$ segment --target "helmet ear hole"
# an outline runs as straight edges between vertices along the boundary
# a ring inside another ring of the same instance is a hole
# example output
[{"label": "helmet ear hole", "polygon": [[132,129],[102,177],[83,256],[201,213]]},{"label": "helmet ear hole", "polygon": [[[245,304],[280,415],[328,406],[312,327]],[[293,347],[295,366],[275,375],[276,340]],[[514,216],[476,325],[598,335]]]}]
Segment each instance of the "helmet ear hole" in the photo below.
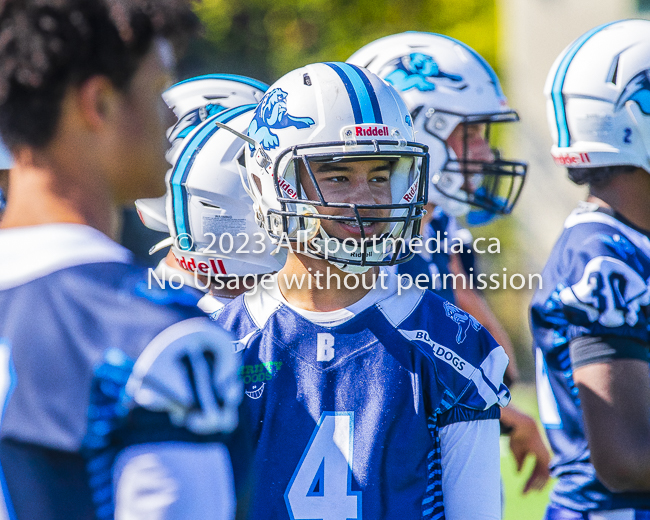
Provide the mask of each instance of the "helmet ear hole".
[{"label": "helmet ear hole", "polygon": [[251,176],[252,178],[254,183],[254,187],[257,191],[256,196],[261,197],[262,190],[262,186],[261,181],[257,175],[253,175]]},{"label": "helmet ear hole", "polygon": [[295,211],[302,217],[298,217],[299,225],[297,236],[299,242],[306,243],[310,241],[315,237],[316,237],[320,230],[320,219],[316,218],[309,218],[308,215],[317,215],[318,213],[313,206],[302,204],[298,204]]}]

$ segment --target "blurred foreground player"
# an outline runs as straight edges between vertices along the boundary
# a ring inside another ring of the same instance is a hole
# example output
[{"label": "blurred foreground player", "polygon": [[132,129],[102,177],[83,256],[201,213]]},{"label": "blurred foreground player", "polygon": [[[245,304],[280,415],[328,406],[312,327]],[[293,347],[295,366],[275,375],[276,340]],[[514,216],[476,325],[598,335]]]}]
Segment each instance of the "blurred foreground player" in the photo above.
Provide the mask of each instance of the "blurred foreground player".
[{"label": "blurred foreground player", "polygon": [[118,206],[137,197],[156,196],[163,184],[166,117],[160,94],[169,83],[174,47],[192,33],[197,23],[186,1],[33,0],[3,2],[0,14],[0,130],[14,157],[7,207],[0,228],[0,397],[4,411],[0,433],[0,462],[5,503],[2,514],[19,520],[143,518],[228,520],[235,517],[234,476],[226,442],[237,425],[241,390],[230,339],[195,308],[200,294],[188,291],[169,292],[147,286],[144,271],[132,265],[129,253],[111,240]]},{"label": "blurred foreground player", "polygon": [[550,468],[557,479],[546,516],[548,520],[587,519],[612,520],[650,520],[650,56],[650,21],[629,20],[602,25],[579,37],[562,52],[551,69],[546,83],[547,113],[554,144],[551,152],[557,164],[567,166],[570,180],[589,186],[589,197],[568,218],[543,272],[543,288],[537,291],[532,301],[531,318],[535,352],[540,415],[555,455]]},{"label": "blurred foreground player", "polygon": [[290,72],[268,89],[249,126],[246,168],[256,210],[271,239],[289,249],[287,262],[277,275],[261,279],[256,289],[227,304],[216,321],[235,333],[244,361],[245,406],[256,445],[253,468],[257,478],[250,518],[283,519],[428,519],[445,517],[449,520],[500,518],[498,426],[499,406],[507,404],[510,395],[501,381],[508,357],[479,323],[463,312],[456,321],[446,315],[446,302],[429,291],[415,289],[397,293],[397,277],[381,267],[410,258],[394,241],[417,236],[424,206],[428,155],[424,146],[414,141],[410,115],[396,91],[371,72],[343,63],[318,63]]}]

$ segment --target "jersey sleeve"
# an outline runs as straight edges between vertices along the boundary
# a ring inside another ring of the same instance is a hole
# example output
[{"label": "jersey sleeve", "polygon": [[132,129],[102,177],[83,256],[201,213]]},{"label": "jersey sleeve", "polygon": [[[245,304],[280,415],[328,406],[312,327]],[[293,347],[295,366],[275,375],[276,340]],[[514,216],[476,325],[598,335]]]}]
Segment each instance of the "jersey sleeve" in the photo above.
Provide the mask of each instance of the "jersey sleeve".
[{"label": "jersey sleeve", "polygon": [[[151,340],[134,361],[116,348],[106,351],[103,362],[96,366],[92,383],[87,432],[81,449],[88,462],[88,473],[98,512],[105,511],[112,518],[114,492],[128,497],[125,512],[141,506],[140,496],[148,491],[135,485],[151,476],[151,493],[161,491],[156,500],[171,504],[189,497],[196,497],[201,488],[189,485],[185,480],[188,475],[179,470],[184,465],[200,467],[191,461],[201,452],[206,460],[215,457],[216,450],[203,451],[210,444],[226,449],[232,448],[232,433],[238,425],[239,412],[238,407],[243,395],[242,384],[238,377],[238,363],[231,337],[205,316],[184,319],[166,328]],[[128,454],[122,457],[122,472],[126,475],[113,483],[115,487],[111,490],[111,477],[122,454],[134,453],[135,447],[155,444],[161,448],[127,464]],[[229,460],[220,478],[232,481],[238,477]]]},{"label": "jersey sleeve", "polygon": [[126,386],[126,394],[131,400],[131,406],[140,407],[152,412],[167,412],[174,425],[184,428],[195,434],[231,433],[238,425],[238,407],[243,396],[243,386],[238,376],[239,360],[235,355],[232,337],[205,317],[187,319],[170,326],[153,339],[136,360]]},{"label": "jersey sleeve", "polygon": [[[510,399],[510,394],[502,379],[509,360],[504,350],[477,320],[448,301],[444,301],[430,293],[426,293],[419,312],[400,325],[399,330],[402,336],[414,343],[429,361],[423,373],[424,388],[431,398],[432,408],[431,412],[444,417],[446,423],[499,417],[498,406],[506,406]],[[442,398],[431,397],[442,394]]]},{"label": "jersey sleeve", "polygon": [[647,344],[650,338],[648,327],[648,314],[650,302],[650,280],[647,276],[648,271],[647,258],[643,258],[638,249],[625,237],[602,225],[596,228],[574,230],[569,239],[567,251],[558,262],[558,269],[563,273],[541,311],[558,333],[558,339],[564,338],[568,342],[584,336],[606,337],[613,338],[612,344],[622,344],[619,339],[627,339]]},{"label": "jersey sleeve", "polygon": [[[449,520],[499,520],[501,516],[501,508],[499,436],[499,427],[497,419],[457,423],[445,426],[440,431],[442,466],[442,488],[444,500],[445,518]],[[466,490],[473,490],[469,494]]]}]

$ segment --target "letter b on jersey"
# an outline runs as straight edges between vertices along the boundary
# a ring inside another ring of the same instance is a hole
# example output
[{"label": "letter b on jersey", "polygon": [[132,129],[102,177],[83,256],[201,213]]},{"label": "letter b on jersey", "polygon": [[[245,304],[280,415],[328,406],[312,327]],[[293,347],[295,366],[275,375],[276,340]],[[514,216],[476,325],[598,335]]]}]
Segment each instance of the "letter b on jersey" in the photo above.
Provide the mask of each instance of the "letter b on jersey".
[{"label": "letter b on jersey", "polygon": [[321,362],[325,362],[330,361],[334,358],[335,352],[333,346],[335,341],[333,335],[329,333],[317,333],[317,361]]}]

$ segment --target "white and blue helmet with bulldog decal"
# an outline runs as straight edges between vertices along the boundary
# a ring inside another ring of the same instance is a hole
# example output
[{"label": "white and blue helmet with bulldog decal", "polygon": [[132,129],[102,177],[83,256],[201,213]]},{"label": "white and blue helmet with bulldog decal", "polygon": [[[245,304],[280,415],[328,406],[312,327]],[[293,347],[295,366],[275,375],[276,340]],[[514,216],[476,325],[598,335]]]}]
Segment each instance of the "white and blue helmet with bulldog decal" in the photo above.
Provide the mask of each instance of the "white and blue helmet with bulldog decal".
[{"label": "white and blue helmet with bulldog decal", "polygon": [[487,62],[474,50],[460,41],[443,35],[420,32],[406,32],[381,38],[364,46],[349,58],[348,62],[367,68],[393,85],[402,97],[411,113],[417,139],[428,145],[431,157],[431,180],[428,200],[442,207],[447,214],[457,216],[465,214],[474,207],[495,214],[507,214],[511,212],[523,186],[527,166],[524,162],[502,160],[497,150],[493,150],[495,159],[491,161],[472,159],[465,144],[463,157],[458,157],[446,142],[450,135],[459,124],[485,124],[487,141],[491,124],[519,121],[517,113],[509,107],[496,74]]},{"label": "white and blue helmet with bulldog decal", "polygon": [[167,136],[171,146],[167,154],[167,158],[171,165],[175,163],[175,157],[182,142],[194,128],[208,118],[225,110],[248,104],[257,104],[261,99],[268,88],[266,84],[260,81],[243,76],[228,74],[209,74],[188,79],[180,82],[167,89],[162,95],[165,102],[173,111],[177,118],[177,123],[168,129]]},{"label": "white and blue helmet with bulldog decal", "polygon": [[[246,190],[243,180],[245,176],[244,157],[246,142],[236,135],[220,127],[216,123],[224,124],[240,132],[245,132],[253,116],[257,101],[262,98],[267,85],[249,78],[221,74],[200,77],[182,82],[166,91],[163,97],[178,117],[178,121],[167,133],[173,148],[166,154],[172,165],[166,176],[167,194],[159,199],[141,199],[135,202],[141,219],[147,227],[170,234],[170,238],[160,243],[152,252],[171,244],[172,252],[181,266],[200,275],[211,276],[241,276],[263,274],[278,271],[284,263],[284,255],[271,255],[274,250],[267,235],[258,227],[252,207],[252,201]],[[217,100],[223,108],[213,109]]]},{"label": "white and blue helmet with bulldog decal", "polygon": [[624,20],[601,25],[580,36],[559,55],[549,73],[545,87],[548,123],[554,142],[551,152],[556,163],[561,166],[583,168],[622,165],[637,166],[650,172],[650,20]]},{"label": "white and blue helmet with bulldog decal", "polygon": [[[364,69],[346,63],[315,63],[288,73],[271,86],[259,105],[247,133],[251,143],[245,158],[251,193],[261,222],[275,243],[300,247],[300,251],[317,258],[324,258],[337,267],[347,272],[363,272],[373,266],[405,261],[412,256],[408,248],[399,247],[401,243],[418,235],[426,194],[428,155],[426,146],[414,141],[411,118],[405,105],[395,90],[375,75]],[[324,199],[310,165],[315,163],[383,159],[390,161],[390,185],[391,203],[382,205],[358,204]],[[325,220],[334,220],[358,227],[361,239],[344,247],[339,238],[329,236],[321,224]],[[378,222],[383,232],[365,236],[364,227],[370,228]],[[343,214],[335,216],[324,214],[323,208],[344,208]],[[310,200],[305,191],[304,182],[316,187],[316,195]],[[382,210],[382,217],[369,214]]]}]

